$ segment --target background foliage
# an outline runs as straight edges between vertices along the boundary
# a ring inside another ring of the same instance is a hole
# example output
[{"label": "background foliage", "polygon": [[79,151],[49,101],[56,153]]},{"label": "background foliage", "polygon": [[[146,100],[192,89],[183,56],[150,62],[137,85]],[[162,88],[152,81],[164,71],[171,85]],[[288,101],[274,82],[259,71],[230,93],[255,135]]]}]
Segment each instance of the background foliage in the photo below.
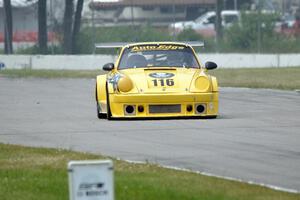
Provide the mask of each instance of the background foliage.
[{"label": "background foliage", "polygon": [[[170,34],[167,28],[160,28],[154,27],[149,24],[141,26],[130,26],[108,27],[98,27],[94,28],[90,27],[83,27],[76,42],[76,46],[78,47],[75,52],[77,54],[90,54],[94,52],[94,43],[109,42],[133,42],[156,41],[205,41],[205,48],[200,50],[203,52],[215,52],[217,51],[223,53],[239,52],[246,53],[300,53],[300,38],[289,36],[276,32],[275,30],[278,25],[279,15],[275,14],[242,13],[240,21],[225,29],[223,39],[220,44],[216,44],[215,38],[205,38],[191,29],[186,29],[174,36]],[[30,48],[18,50],[17,53],[22,54],[38,54],[39,50],[37,46],[34,46]],[[61,54],[64,52],[62,47],[58,45],[48,47],[48,53]],[[97,50],[96,53],[116,53],[112,50]]]}]

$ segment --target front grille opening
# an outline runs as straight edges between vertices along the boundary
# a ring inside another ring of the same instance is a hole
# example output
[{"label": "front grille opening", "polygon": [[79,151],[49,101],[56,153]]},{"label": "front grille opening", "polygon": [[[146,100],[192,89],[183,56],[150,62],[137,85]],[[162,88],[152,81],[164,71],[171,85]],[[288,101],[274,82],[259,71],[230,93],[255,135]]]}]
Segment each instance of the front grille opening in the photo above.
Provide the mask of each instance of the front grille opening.
[{"label": "front grille opening", "polygon": [[196,114],[202,114],[206,112],[206,105],[204,104],[196,104],[195,107]]},{"label": "front grille opening", "polygon": [[134,105],[124,105],[124,109],[125,115],[135,115],[135,110],[136,110]]},{"label": "front grille opening", "polygon": [[181,106],[180,104],[177,104],[173,105],[149,105],[149,113],[153,114],[162,113],[181,113]]},{"label": "front grille opening", "polygon": [[144,113],[144,106],[143,105],[139,105],[138,108],[138,112],[142,113],[143,111]]},{"label": "front grille opening", "polygon": [[186,108],[187,112],[192,112],[193,110],[193,106],[191,105],[187,105]]}]

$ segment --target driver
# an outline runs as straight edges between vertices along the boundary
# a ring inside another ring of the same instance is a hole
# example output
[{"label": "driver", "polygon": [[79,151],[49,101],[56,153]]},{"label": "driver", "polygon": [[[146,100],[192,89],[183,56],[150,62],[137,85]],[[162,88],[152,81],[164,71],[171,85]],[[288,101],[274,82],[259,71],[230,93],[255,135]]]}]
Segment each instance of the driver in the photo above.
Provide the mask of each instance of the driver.
[{"label": "driver", "polygon": [[182,66],[184,65],[183,60],[182,54],[177,53],[179,52],[174,51],[170,51],[169,53],[168,51],[167,58],[167,62],[169,66],[174,66],[174,67],[178,66]]}]

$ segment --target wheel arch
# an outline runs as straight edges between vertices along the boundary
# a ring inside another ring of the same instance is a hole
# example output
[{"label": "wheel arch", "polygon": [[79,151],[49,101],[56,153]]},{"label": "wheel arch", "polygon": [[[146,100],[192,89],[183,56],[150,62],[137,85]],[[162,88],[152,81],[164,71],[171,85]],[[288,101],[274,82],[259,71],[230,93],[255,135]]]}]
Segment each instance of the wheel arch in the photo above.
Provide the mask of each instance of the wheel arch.
[{"label": "wheel arch", "polygon": [[211,76],[212,90],[212,92],[218,92],[219,91],[218,86],[218,82],[216,77],[212,76]]},{"label": "wheel arch", "polygon": [[97,75],[96,82],[96,86],[95,97],[98,104],[98,102],[105,103],[106,103],[106,98],[107,100],[106,93],[106,75],[99,75],[98,77]]}]

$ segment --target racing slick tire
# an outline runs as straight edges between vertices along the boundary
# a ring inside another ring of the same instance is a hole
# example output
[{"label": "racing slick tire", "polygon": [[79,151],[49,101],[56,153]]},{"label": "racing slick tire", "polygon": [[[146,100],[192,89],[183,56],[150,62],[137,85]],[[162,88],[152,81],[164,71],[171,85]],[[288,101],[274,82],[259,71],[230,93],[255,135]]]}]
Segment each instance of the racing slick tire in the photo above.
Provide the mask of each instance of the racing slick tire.
[{"label": "racing slick tire", "polygon": [[109,94],[108,89],[108,85],[106,85],[106,98],[107,112],[106,116],[108,120],[111,120],[112,118],[110,107]]},{"label": "racing slick tire", "polygon": [[107,118],[107,114],[98,112],[101,111],[99,109],[99,105],[97,102],[97,116],[99,119],[103,119]]},{"label": "racing slick tire", "polygon": [[100,113],[100,110],[98,102],[98,95],[97,90],[97,86],[96,84],[95,91],[95,96],[97,104],[96,103],[97,109],[97,116],[99,119],[103,119],[107,118],[105,113]]}]

